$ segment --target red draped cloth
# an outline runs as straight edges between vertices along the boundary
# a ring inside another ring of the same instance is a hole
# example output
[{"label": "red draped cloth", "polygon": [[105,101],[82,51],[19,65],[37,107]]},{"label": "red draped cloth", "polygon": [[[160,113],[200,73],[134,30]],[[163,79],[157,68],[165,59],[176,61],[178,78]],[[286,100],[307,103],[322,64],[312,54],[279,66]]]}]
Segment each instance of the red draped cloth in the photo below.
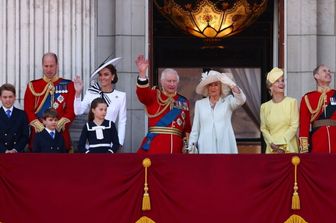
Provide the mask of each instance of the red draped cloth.
[{"label": "red draped cloth", "polygon": [[144,183],[144,169],[141,161],[146,157],[138,154],[116,154],[112,155],[100,154],[2,154],[0,158],[0,222],[9,223],[54,223],[65,222],[134,223],[142,216],[147,216],[158,223],[230,222],[243,223],[283,223],[293,214],[299,215],[309,223],[325,223],[334,222],[336,218],[336,156],[332,155],[305,154],[300,156],[301,162],[298,168],[298,190],[301,203],[301,210],[290,210],[294,183],[294,167],[291,163],[292,155],[149,155],[152,163],[148,170],[149,193],[151,201],[151,211],[141,211]]}]

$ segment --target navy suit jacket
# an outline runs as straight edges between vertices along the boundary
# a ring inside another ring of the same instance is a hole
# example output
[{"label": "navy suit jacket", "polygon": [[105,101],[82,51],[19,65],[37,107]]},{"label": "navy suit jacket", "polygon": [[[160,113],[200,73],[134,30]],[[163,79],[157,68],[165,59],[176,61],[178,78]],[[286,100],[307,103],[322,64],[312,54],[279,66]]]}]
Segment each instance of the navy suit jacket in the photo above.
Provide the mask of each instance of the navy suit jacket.
[{"label": "navy suit jacket", "polygon": [[55,138],[53,139],[50,135],[46,129],[45,128],[42,132],[36,133],[36,134],[33,140],[32,151],[32,152],[41,153],[65,153],[66,151],[63,137],[59,132],[55,131]]},{"label": "navy suit jacket", "polygon": [[13,107],[12,116],[9,119],[2,106],[0,109],[0,153],[4,153],[7,150],[15,149],[19,152],[23,151],[27,144],[29,136],[29,127],[27,118],[26,113],[22,110]]}]

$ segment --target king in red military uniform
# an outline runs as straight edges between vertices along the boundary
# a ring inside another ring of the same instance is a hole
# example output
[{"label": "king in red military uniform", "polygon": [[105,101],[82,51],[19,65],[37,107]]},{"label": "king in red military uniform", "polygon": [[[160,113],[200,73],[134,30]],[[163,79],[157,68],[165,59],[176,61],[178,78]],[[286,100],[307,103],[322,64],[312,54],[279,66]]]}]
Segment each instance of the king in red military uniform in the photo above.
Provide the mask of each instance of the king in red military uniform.
[{"label": "king in red military uniform", "polygon": [[304,153],[310,151],[313,153],[336,153],[336,90],[329,87],[331,80],[331,73],[329,68],[322,64],[317,67],[313,72],[317,85],[317,90],[308,93],[303,96],[300,107],[300,121],[299,130],[300,150]]},{"label": "king in red military uniform", "polygon": [[148,79],[144,76],[148,66],[148,62],[143,56],[139,56],[136,61],[139,72],[139,77],[138,77],[136,93],[140,102],[144,104],[148,117],[148,132],[146,136],[143,140],[137,153],[182,153],[184,142],[188,138],[191,128],[189,106],[189,101],[184,97],[176,93],[179,78],[177,72],[172,69],[166,69],[162,72],[161,83],[163,89],[162,91],[156,88],[157,87],[150,88]]},{"label": "king in red military uniform", "polygon": [[41,119],[44,111],[51,107],[57,110],[58,116],[57,130],[62,133],[65,143],[66,149],[70,151],[72,148],[71,140],[69,132],[69,128],[71,123],[75,117],[73,104],[74,104],[75,93],[74,84],[72,81],[58,77],[57,73],[58,69],[58,62],[57,55],[53,53],[46,53],[43,57],[42,61],[44,76],[40,79],[34,80],[28,83],[25,94],[24,101],[24,109],[27,114],[29,123],[33,127],[32,129],[29,146],[30,150],[32,140],[36,132],[41,132],[44,128]]}]

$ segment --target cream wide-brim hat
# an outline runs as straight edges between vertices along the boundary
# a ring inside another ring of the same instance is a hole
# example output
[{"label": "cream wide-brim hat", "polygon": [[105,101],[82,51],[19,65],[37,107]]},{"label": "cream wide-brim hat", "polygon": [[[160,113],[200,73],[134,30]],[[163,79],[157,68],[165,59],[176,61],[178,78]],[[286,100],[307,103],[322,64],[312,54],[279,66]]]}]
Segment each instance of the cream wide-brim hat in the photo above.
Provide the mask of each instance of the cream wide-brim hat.
[{"label": "cream wide-brim hat", "polygon": [[[196,93],[202,95],[206,97],[208,96],[208,85],[214,82],[220,82],[222,81],[218,78],[221,76],[227,75],[230,79],[234,81],[233,76],[231,73],[224,73],[224,74],[213,70],[209,70],[211,71],[203,73],[202,74],[201,82],[197,85],[196,89]],[[227,96],[230,92],[231,90],[228,85],[221,83],[221,93],[223,96]]]}]

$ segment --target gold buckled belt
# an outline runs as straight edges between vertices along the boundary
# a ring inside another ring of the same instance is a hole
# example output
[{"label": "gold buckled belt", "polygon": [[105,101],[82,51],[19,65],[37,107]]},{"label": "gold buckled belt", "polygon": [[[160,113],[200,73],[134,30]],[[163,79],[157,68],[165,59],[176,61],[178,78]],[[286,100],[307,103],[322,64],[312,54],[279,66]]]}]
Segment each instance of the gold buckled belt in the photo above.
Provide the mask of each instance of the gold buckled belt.
[{"label": "gold buckled belt", "polygon": [[336,120],[328,119],[322,119],[320,120],[314,121],[313,124],[313,128],[315,128],[323,126],[336,126]]},{"label": "gold buckled belt", "polygon": [[149,130],[150,133],[163,134],[171,134],[176,135],[182,137],[182,132],[178,129],[170,127],[150,127]]}]

